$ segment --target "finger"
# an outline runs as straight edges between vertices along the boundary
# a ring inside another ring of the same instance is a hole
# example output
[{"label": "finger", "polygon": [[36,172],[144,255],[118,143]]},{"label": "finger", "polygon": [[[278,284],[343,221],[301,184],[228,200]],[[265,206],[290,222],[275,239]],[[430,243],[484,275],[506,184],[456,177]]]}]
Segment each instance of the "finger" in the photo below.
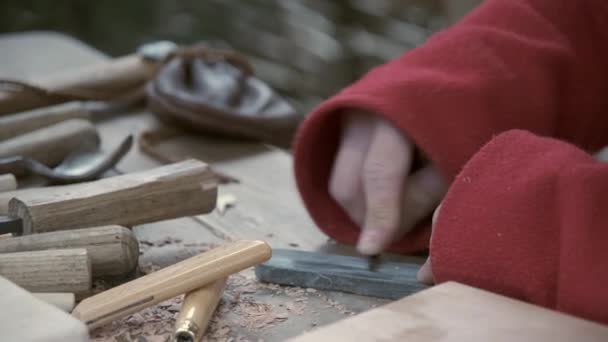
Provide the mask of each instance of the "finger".
[{"label": "finger", "polygon": [[399,227],[403,184],[410,170],[412,159],[412,148],[409,140],[395,128],[385,121],[378,121],[374,133],[363,168],[363,187],[365,195],[366,213],[363,231],[357,247],[360,253],[369,255],[378,254],[391,242],[391,238]]},{"label": "finger", "polygon": [[368,150],[374,126],[373,116],[365,113],[358,112],[348,115],[346,120],[339,149],[334,163],[329,185],[329,193],[357,225],[362,226],[365,213],[365,202],[363,192],[363,187],[361,178],[364,161]]},{"label": "finger", "polygon": [[403,197],[401,213],[401,221],[399,229],[391,239],[400,239],[418,225],[423,220],[427,219],[433,214],[446,192],[447,188],[446,184],[435,167],[430,164],[410,175],[407,180]]},{"label": "finger", "polygon": [[434,284],[434,279],[433,279],[431,262],[430,257],[429,257],[417,272],[417,280],[423,284],[432,285]]}]

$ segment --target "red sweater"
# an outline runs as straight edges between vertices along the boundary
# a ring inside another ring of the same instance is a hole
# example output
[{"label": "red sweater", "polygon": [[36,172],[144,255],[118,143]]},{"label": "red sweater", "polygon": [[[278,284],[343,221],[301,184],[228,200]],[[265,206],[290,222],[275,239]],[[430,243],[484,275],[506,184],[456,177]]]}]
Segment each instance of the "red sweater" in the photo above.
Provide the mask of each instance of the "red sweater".
[{"label": "red sweater", "polygon": [[[608,324],[608,166],[595,161],[589,154],[608,144],[608,0],[487,0],[457,25],[433,36],[424,45],[372,70],[361,79],[321,105],[302,124],[294,144],[295,170],[298,186],[305,204],[319,228],[337,241],[354,244],[360,232],[328,194],[328,180],[340,133],[338,118],[343,109],[355,107],[378,113],[402,129],[435,164],[451,185],[444,200],[430,247],[435,281],[454,280]],[[391,247],[393,251],[408,253],[426,249],[429,245],[429,227],[421,226]]]}]

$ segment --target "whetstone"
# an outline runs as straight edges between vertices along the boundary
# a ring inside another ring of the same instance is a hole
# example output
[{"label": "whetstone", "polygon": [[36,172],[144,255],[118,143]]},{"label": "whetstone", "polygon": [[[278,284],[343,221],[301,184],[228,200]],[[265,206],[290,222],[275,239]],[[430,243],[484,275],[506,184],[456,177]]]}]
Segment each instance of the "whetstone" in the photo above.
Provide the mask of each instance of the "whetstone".
[{"label": "whetstone", "polygon": [[0,253],[0,275],[31,292],[69,292],[78,295],[84,295],[90,292],[92,284],[91,268],[86,249],[60,249],[56,250],[36,251],[12,253]]},{"label": "whetstone", "polygon": [[8,216],[22,218],[23,234],[91,227],[112,224],[130,227],[134,225],[208,213],[215,208],[217,193],[217,178],[208,165],[198,160],[192,159],[148,170],[105,178],[90,182],[31,190],[27,189],[1,195],[2,198],[10,198]]},{"label": "whetstone", "polygon": [[0,307],[4,308],[0,312],[0,340],[10,342],[16,341],[23,342],[86,342],[90,341],[88,330],[84,324],[67,313],[44,301],[8,280],[0,276]]},{"label": "whetstone", "polygon": [[475,342],[535,342],[540,341],[563,342],[595,342],[608,341],[608,326],[561,313],[458,283],[448,282],[388,304],[325,326],[289,340],[289,342],[343,342],[358,341],[397,342],[408,341],[431,342],[458,342],[462,341]]},{"label": "whetstone", "polygon": [[131,274],[137,266],[139,257],[139,244],[132,231],[122,226],[113,225],[107,226],[51,232],[14,237],[0,240],[0,253],[10,253],[28,251],[56,249],[85,248],[91,261],[92,277],[123,276]]},{"label": "whetstone", "polygon": [[416,264],[382,261],[371,271],[367,258],[282,249],[273,249],[273,254],[271,260],[256,266],[255,271],[257,278],[263,282],[333,291],[338,291],[380,298],[397,299],[427,288],[427,286],[417,282],[416,275],[420,266]]}]

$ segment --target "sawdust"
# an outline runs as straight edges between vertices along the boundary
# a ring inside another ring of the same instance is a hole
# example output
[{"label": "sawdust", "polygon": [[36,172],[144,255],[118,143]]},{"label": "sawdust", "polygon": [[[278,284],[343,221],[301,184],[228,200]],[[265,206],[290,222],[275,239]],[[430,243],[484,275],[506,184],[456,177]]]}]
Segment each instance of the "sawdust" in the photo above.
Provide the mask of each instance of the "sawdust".
[{"label": "sawdust", "polygon": [[[240,342],[250,341],[242,335],[252,333],[257,336],[262,335],[269,329],[288,321],[291,317],[304,315],[308,311],[317,317],[321,314],[316,310],[307,311],[309,300],[313,297],[325,303],[325,308],[330,308],[344,315],[350,315],[354,314],[338,302],[327,297],[323,292],[312,289],[284,286],[259,282],[255,275],[253,267],[228,277],[227,284],[222,298],[206,332],[203,341],[221,341]],[[92,342],[128,342],[135,341],[139,342],[174,341],[173,334],[175,322],[181,306],[183,295],[163,302],[100,328],[92,332]],[[270,296],[286,296],[281,303],[274,305],[260,301],[259,296],[262,292]],[[160,266],[152,264],[140,265],[140,272],[145,274],[159,270]],[[189,247],[195,247],[209,250],[215,246],[208,244],[188,243]],[[162,244],[164,240],[150,242],[154,246]],[[310,326],[318,325],[317,318]],[[106,285],[100,283],[99,288],[107,288]],[[170,243],[176,243],[174,238]]]}]

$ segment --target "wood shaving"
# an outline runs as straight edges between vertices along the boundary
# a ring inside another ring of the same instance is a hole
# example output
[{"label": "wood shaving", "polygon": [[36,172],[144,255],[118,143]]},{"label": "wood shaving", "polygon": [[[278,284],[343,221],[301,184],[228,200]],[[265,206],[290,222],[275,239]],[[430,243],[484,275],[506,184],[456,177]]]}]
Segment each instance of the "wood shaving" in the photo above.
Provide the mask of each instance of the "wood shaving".
[{"label": "wood shaving", "polygon": [[231,194],[222,194],[218,196],[217,201],[216,209],[219,215],[222,216],[225,214],[228,209],[232,208],[236,205],[237,201],[237,197]]}]

